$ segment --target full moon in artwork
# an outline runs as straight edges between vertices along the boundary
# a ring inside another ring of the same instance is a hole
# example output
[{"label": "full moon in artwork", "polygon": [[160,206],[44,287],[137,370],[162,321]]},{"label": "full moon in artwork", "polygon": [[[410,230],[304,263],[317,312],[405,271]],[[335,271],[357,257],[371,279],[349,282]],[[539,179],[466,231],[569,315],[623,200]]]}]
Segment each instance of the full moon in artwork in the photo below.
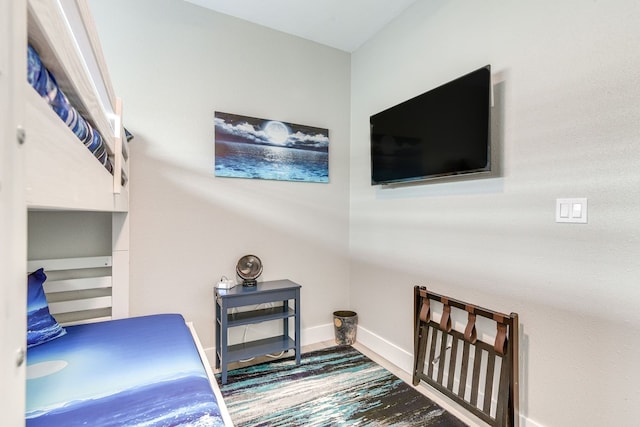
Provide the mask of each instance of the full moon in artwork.
[{"label": "full moon in artwork", "polygon": [[278,144],[284,144],[288,140],[289,136],[289,131],[287,127],[282,122],[276,121],[270,121],[264,126],[264,131],[271,142]]}]

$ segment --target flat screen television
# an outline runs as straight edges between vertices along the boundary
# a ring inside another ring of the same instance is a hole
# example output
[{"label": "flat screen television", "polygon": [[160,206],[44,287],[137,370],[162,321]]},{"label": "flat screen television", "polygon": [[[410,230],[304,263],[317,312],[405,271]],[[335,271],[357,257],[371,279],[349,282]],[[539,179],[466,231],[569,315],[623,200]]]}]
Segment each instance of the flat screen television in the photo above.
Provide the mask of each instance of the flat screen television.
[{"label": "flat screen television", "polygon": [[374,115],[370,116],[371,168],[371,185],[400,183],[491,171],[490,137],[491,69],[488,65]]}]

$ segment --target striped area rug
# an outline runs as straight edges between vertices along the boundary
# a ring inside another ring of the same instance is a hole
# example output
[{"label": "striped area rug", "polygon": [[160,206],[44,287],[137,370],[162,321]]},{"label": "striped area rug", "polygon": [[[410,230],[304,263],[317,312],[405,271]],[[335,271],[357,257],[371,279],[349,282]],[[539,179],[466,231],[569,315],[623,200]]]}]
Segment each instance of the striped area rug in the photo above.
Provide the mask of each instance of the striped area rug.
[{"label": "striped area rug", "polygon": [[446,426],[457,427],[466,425],[410,386],[350,346],[339,346],[303,354],[300,366],[296,366],[293,358],[287,358],[234,370],[229,372],[227,384],[220,387],[233,421],[237,427],[260,426],[303,426],[307,427],[342,426]]}]

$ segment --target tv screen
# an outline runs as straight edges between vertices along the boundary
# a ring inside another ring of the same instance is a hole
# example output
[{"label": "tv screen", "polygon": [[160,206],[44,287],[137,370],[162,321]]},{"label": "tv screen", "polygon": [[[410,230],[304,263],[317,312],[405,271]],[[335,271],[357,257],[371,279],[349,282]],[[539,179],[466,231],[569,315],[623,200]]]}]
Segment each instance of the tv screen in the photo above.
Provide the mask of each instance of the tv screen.
[{"label": "tv screen", "polygon": [[488,65],[370,117],[371,137],[371,167],[372,185],[416,181],[449,176],[490,171],[490,113],[491,69]]}]

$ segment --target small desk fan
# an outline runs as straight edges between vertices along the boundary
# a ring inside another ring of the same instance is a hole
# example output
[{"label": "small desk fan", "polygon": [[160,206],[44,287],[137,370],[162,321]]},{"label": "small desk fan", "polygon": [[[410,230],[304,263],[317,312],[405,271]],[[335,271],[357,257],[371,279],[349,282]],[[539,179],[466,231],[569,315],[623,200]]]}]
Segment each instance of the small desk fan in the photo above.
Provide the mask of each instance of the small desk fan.
[{"label": "small desk fan", "polygon": [[263,269],[261,260],[257,256],[253,255],[245,255],[239,259],[236,267],[236,271],[238,275],[243,281],[243,286],[257,286],[257,279],[261,274]]}]

